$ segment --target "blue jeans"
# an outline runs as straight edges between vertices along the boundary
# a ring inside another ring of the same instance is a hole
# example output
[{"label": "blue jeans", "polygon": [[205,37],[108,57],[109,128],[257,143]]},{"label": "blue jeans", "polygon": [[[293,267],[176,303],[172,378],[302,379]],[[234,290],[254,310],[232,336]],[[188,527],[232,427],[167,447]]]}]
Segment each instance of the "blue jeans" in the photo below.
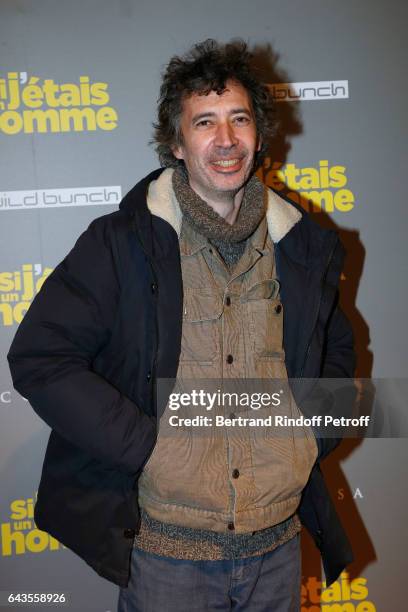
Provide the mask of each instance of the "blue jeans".
[{"label": "blue jeans", "polygon": [[127,588],[121,588],[118,603],[118,612],[203,612],[207,611],[264,612],[300,612],[301,569],[300,534],[265,555],[234,560],[200,561],[179,560],[147,553],[136,549],[132,551],[130,582]]}]

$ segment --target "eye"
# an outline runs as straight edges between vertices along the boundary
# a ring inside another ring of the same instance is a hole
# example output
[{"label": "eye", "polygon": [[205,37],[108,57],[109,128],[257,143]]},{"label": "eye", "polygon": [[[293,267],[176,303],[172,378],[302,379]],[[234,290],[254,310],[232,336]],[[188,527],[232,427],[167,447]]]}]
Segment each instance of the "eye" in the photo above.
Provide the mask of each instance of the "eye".
[{"label": "eye", "polygon": [[235,123],[237,123],[241,125],[246,125],[250,123],[251,121],[251,120],[248,116],[244,115],[241,115],[234,118]]},{"label": "eye", "polygon": [[211,125],[211,121],[208,119],[204,119],[202,120],[201,120],[196,123],[196,127],[206,127],[210,125]]}]

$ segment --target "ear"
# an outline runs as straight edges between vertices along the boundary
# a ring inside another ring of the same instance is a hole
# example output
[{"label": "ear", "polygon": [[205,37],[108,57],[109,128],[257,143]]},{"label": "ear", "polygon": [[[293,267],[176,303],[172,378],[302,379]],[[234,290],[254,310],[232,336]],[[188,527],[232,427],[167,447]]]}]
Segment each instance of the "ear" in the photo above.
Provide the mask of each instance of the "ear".
[{"label": "ear", "polygon": [[262,146],[263,140],[262,142],[262,137],[260,136],[258,136],[258,142],[256,150],[256,152],[259,152]]},{"label": "ear", "polygon": [[173,155],[177,158],[175,159],[184,160],[184,154],[182,145],[174,145],[173,147],[172,145],[172,149]]}]

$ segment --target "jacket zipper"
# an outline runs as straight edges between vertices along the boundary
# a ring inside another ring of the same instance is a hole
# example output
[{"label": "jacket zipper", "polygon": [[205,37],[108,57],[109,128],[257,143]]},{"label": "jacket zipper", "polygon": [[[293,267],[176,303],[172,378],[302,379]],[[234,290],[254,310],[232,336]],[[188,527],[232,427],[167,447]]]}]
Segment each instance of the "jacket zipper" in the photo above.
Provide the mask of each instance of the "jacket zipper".
[{"label": "jacket zipper", "polygon": [[338,243],[338,237],[337,237],[329,253],[325,266],[323,275],[321,281],[321,288],[320,293],[319,300],[316,307],[313,320],[313,324],[308,343],[305,355],[300,373],[299,378],[303,378],[303,375],[307,360],[309,356],[311,347],[311,343],[314,332],[316,327],[321,304],[323,292],[323,287],[332,258],[336,247]]}]

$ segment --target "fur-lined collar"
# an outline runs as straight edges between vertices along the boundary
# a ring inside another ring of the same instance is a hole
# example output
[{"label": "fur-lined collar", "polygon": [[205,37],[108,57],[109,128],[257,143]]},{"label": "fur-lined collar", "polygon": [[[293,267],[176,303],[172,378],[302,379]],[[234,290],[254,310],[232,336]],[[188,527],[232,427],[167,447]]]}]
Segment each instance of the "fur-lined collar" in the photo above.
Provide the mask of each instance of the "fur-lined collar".
[{"label": "fur-lined collar", "polygon": [[[161,218],[169,223],[180,237],[182,218],[182,213],[172,186],[172,177],[173,169],[169,168],[162,172],[158,179],[150,183],[147,195],[147,205],[151,213]],[[273,242],[278,243],[301,218],[302,214],[272,190],[268,188],[268,200],[266,214],[268,226],[268,231]]]}]

